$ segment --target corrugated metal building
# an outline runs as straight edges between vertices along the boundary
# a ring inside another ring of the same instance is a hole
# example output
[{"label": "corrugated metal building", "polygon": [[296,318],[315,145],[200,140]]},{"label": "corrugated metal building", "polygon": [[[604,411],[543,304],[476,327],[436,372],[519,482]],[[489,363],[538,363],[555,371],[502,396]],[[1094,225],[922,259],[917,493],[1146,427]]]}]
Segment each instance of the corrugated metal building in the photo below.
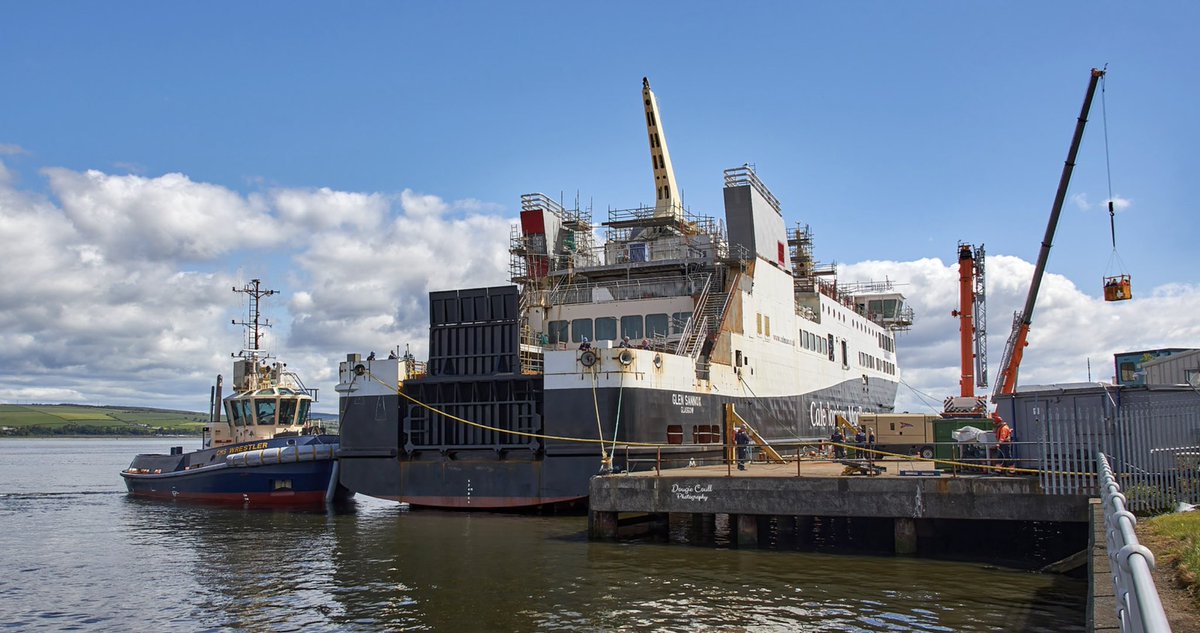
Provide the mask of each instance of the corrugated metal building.
[{"label": "corrugated metal building", "polygon": [[1200,350],[1191,350],[1172,354],[1142,363],[1141,367],[1145,374],[1145,383],[1152,385],[1178,385],[1185,384],[1194,387],[1200,387]]},{"label": "corrugated metal building", "polygon": [[997,397],[997,410],[1013,428],[1018,467],[1038,469],[1045,491],[1052,494],[1095,494],[1095,455],[1098,450],[1108,455],[1132,507],[1139,510],[1172,507],[1176,501],[1200,502],[1200,480],[1196,471],[1200,456],[1200,390],[1188,385],[1120,386],[1097,382],[1019,387],[1016,393]]},{"label": "corrugated metal building", "polygon": [[1147,381],[1143,365],[1157,359],[1185,352],[1197,351],[1193,348],[1161,348],[1157,349],[1121,352],[1114,355],[1114,367],[1115,371],[1114,382],[1126,386],[1139,386],[1147,384],[1156,384]]}]

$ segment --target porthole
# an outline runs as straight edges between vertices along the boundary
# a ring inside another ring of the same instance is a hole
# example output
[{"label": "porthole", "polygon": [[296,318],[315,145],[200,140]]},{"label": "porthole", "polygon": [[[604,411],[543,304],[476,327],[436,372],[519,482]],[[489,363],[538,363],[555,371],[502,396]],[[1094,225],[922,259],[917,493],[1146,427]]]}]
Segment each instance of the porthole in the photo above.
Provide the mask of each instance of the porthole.
[{"label": "porthole", "polygon": [[591,349],[583,352],[580,356],[580,363],[585,367],[592,367],[597,361],[597,357],[595,353]]}]

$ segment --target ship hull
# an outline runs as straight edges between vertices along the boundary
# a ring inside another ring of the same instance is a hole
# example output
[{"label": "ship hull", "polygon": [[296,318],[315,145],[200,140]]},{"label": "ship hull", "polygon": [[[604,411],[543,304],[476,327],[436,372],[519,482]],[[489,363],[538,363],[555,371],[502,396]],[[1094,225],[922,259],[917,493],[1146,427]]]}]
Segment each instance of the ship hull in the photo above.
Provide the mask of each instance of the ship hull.
[{"label": "ship hull", "polygon": [[[303,438],[278,438],[262,442],[245,443],[214,449],[167,455],[145,454],[136,456],[130,466],[121,475],[131,496],[152,499],[263,506],[313,506],[325,503],[331,481],[335,476],[337,443],[331,443],[329,436],[314,436]],[[334,501],[348,499],[354,494],[335,482]]]},{"label": "ship hull", "polygon": [[[514,445],[471,446],[472,437],[458,437],[457,443],[421,444],[419,433],[428,431],[424,420],[411,414],[421,408],[395,396],[364,396],[345,399],[341,427],[342,485],[367,495],[425,507],[452,509],[515,510],[584,505],[591,477],[609,468],[621,471],[682,467],[692,463],[720,463],[724,456],[725,404],[733,404],[738,413],[772,443],[826,439],[832,431],[835,413],[853,421],[859,411],[890,411],[890,407],[873,404],[894,402],[895,384],[878,381],[865,391],[859,381],[848,381],[830,388],[794,396],[743,398],[650,389],[567,389],[546,391],[542,403],[542,434],[566,439],[547,439]],[[630,443],[656,444],[655,448],[625,447]],[[598,442],[599,436],[604,438],[607,463]],[[455,425],[454,420],[442,420],[440,424]]]}]

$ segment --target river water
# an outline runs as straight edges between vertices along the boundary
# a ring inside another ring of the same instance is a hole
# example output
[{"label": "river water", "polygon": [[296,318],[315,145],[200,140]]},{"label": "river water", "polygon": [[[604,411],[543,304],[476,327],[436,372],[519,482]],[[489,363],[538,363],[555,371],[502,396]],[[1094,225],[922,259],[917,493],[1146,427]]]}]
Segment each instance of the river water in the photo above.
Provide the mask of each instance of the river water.
[{"label": "river water", "polygon": [[411,511],[392,503],[361,497],[338,511],[293,512],[142,501],[127,497],[119,473],[138,452],[168,452],[171,444],[194,448],[196,439],[0,439],[0,628],[12,630],[214,631],[218,630],[325,631],[700,631],[1083,631],[1086,582],[983,565],[901,558],[719,548],[645,542],[588,542],[585,517],[545,517]]}]

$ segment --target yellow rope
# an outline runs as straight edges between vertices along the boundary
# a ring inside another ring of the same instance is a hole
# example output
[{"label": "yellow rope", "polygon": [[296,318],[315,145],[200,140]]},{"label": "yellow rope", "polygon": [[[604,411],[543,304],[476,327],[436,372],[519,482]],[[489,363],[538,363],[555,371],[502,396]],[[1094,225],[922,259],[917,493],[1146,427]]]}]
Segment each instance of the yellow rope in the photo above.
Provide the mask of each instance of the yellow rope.
[{"label": "yellow rope", "polygon": [[[404,393],[398,388],[388,384],[378,378],[368,370],[367,375],[374,381],[416,405],[449,419],[480,429],[524,437],[539,439],[592,444],[600,444],[603,454],[605,441],[601,435],[600,439],[577,438],[534,433],[498,428],[470,421],[439,410]],[[822,441],[823,445],[839,446],[886,457],[895,457],[911,461],[921,461],[986,470],[1000,469],[1015,473],[1081,476],[1095,476],[1095,473],[1050,471],[1032,469],[979,464],[936,459],[925,459],[915,456],[863,448],[853,445]],[[659,448],[673,446],[669,444],[638,442],[622,442],[624,446],[644,448]],[[593,384],[593,395],[596,406],[597,421],[599,426],[598,401],[595,401],[595,388]]]},{"label": "yellow rope", "polygon": [[[575,438],[525,432],[489,426],[467,420],[439,410],[415,399],[404,393],[399,389],[384,382],[367,371],[372,380],[395,392],[396,394],[421,407],[449,419],[481,429],[525,437],[550,440],[596,444],[604,444],[604,439]],[[666,445],[650,443],[626,442],[622,444],[627,446],[657,448]]]},{"label": "yellow rope", "polygon": [[592,375],[592,391],[594,408],[598,434],[600,441],[601,455],[603,464],[609,464],[608,455],[604,447],[602,427],[598,406],[597,385],[597,380],[596,371],[593,365],[590,372]]}]

